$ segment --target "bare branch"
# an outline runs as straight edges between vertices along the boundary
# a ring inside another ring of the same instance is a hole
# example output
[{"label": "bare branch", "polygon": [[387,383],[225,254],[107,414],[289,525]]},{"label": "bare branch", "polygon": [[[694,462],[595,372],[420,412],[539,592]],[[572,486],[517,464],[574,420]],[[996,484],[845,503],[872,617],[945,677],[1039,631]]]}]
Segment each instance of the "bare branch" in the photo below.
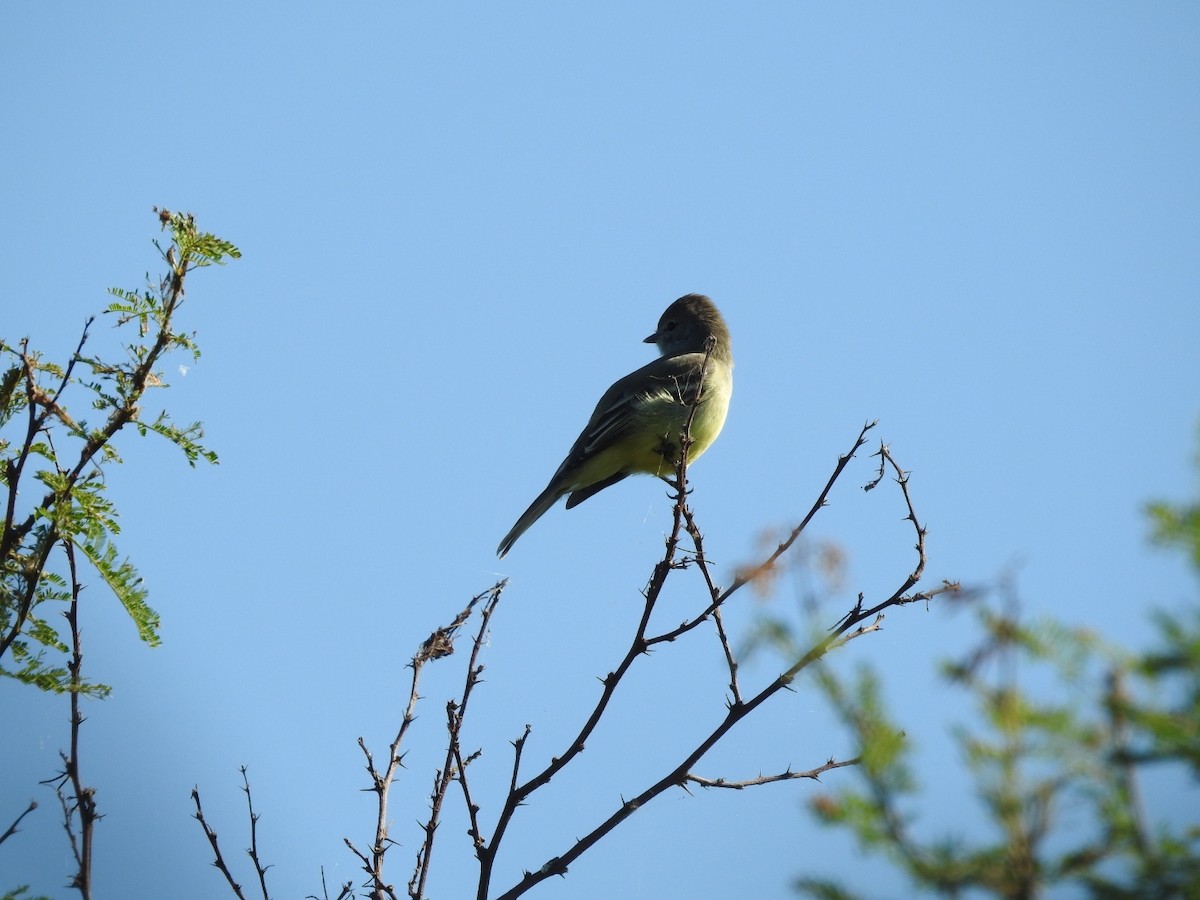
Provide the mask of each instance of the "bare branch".
[{"label": "bare branch", "polygon": [[826,505],[828,496],[834,485],[858,450],[866,443],[866,434],[878,424],[874,421],[865,424],[860,431],[853,446],[846,454],[839,456],[833,472],[807,514],[764,560],[752,566],[742,568],[728,588],[718,594],[704,611],[674,629],[647,639],[647,647],[660,643],[673,641],[700,625],[722,604],[738,590],[773,569],[777,562],[793,545],[820,509]]},{"label": "bare branch", "polygon": [[682,511],[685,521],[686,530],[693,540],[694,552],[693,558],[704,579],[709,596],[716,633],[730,674],[730,691],[734,703],[741,703],[742,699],[738,677],[738,666],[724,626],[719,602],[720,590],[712,577],[707,558],[704,551],[703,538],[691,509],[685,505]]},{"label": "bare branch", "polygon": [[713,610],[714,624],[730,675],[730,681],[729,685],[733,704],[740,705],[743,701],[738,680],[738,665],[728,638],[724,625],[720,605]]},{"label": "bare branch", "polygon": [[[64,541],[72,594],[65,616],[69,625],[73,653],[67,663],[70,676],[70,753],[59,752],[64,767],[60,774],[41,783],[53,786],[63,811],[64,825],[76,864],[76,872],[72,878],[70,886],[80,891],[83,900],[90,900],[94,826],[101,817],[97,811],[94,788],[83,786],[80,770],[80,728],[85,719],[80,708],[80,689],[82,685],[82,661],[81,636],[78,617],[78,602],[82,586],[79,582],[73,542]],[[79,820],[79,832],[75,830],[75,816]]]},{"label": "bare branch", "polygon": [[686,777],[686,781],[707,788],[719,788],[737,790],[742,790],[748,787],[799,779],[819,780],[821,774],[839,768],[861,764],[861,756],[849,760],[839,761],[831,759],[821,766],[804,772],[796,772],[789,770],[782,773],[738,781],[731,781],[723,778],[711,779],[689,773]]},{"label": "bare branch", "polygon": [[[861,594],[855,607],[835,626],[840,634],[862,620],[875,616],[890,606],[926,601],[939,594],[959,590],[956,582],[944,582],[942,586],[929,592],[922,592],[910,595],[906,593],[920,581],[926,565],[926,529],[918,520],[908,488],[909,476],[895,461],[886,445],[881,444],[876,454],[881,458],[880,470],[889,465],[893,470],[907,508],[907,513],[904,519],[912,524],[916,537],[915,547],[917,559],[914,569],[901,585],[887,599],[869,608],[864,608]],[[863,489],[869,490],[879,482],[878,478]]]},{"label": "bare branch", "polygon": [[[349,838],[343,839],[347,847],[358,859],[367,875],[372,897],[378,900],[396,897],[395,888],[384,881],[384,862],[387,851],[394,843],[389,836],[389,794],[397,772],[404,762],[401,747],[409,729],[416,718],[416,707],[420,697],[418,689],[420,675],[425,664],[453,654],[455,640],[462,626],[470,617],[477,605],[486,600],[482,625],[474,645],[468,670],[468,680],[463,697],[463,706],[480,671],[475,664],[488,623],[507,581],[503,580],[475,596],[450,624],[434,631],[422,644],[409,663],[412,673],[408,700],[398,731],[390,746],[386,765],[380,772],[362,736],[357,740],[366,760],[366,767],[371,783],[367,789],[377,794],[377,810],[374,840],[368,851],[359,850]],[[445,785],[438,787],[436,783],[431,800],[437,810],[426,826],[426,840],[418,854],[413,876],[408,886],[409,896],[422,896],[428,871],[428,859]],[[455,755],[452,747],[447,754],[448,764],[437,776],[441,780],[455,764]]]},{"label": "bare branch", "polygon": [[18,832],[20,823],[28,814],[37,809],[37,804],[35,800],[31,800],[26,809],[16,817],[16,818],[4,833],[0,835],[0,845],[10,837]]},{"label": "bare branch", "polygon": [[[348,881],[341,885],[339,892],[333,900],[351,900],[354,896],[353,881]],[[320,869],[321,875],[322,893],[322,897],[319,898],[314,895],[307,895],[303,900],[330,900],[329,896],[329,892],[326,880],[324,866]]]},{"label": "bare branch", "polygon": [[477,858],[481,853],[485,843],[480,829],[478,815],[480,808],[472,799],[468,781],[466,777],[467,766],[475,759],[481,755],[482,751],[477,750],[464,760],[462,756],[460,746],[456,740],[452,746],[454,754],[454,763],[459,775],[458,780],[462,790],[470,823],[469,832]]},{"label": "bare branch", "polygon": [[[673,786],[687,787],[688,782],[735,788],[811,775],[789,773],[734,783],[702,778],[691,773],[694,765],[739,722],[780,691],[789,688],[801,671],[821,659],[831,649],[882,627],[880,612],[891,605],[914,602],[954,588],[950,583],[922,595],[905,594],[919,581],[925,566],[925,531],[918,521],[907,487],[907,477],[884,446],[879,451],[884,464],[893,467],[907,508],[906,519],[912,522],[917,536],[917,565],[890,598],[866,611],[862,601],[828,635],[816,643],[786,671],[748,700],[741,700],[737,692],[722,721],[676,767],[631,800],[626,800],[604,821],[573,844],[565,853],[547,860],[537,872],[526,872],[522,880],[500,896],[500,900],[512,900],[547,878],[564,874],[575,860],[646,803]],[[643,651],[653,642],[673,640],[716,612],[732,593],[751,580],[754,574],[740,576],[729,589],[715,596],[705,613],[674,630],[650,639],[644,638],[645,623],[667,573],[682,565],[673,558],[680,522],[689,519],[684,501],[685,491],[678,491],[675,523],[664,558],[657,564],[647,597],[647,607],[633,647],[614,677],[619,678],[638,651]],[[860,432],[851,451],[840,458],[830,479],[806,517],[756,570],[770,567],[794,542],[825,502],[830,489],[864,441],[866,433],[875,423],[868,423]],[[541,783],[535,779],[518,789],[520,800]],[[830,763],[822,771],[858,762]],[[606,702],[614,675],[605,680]],[[694,538],[700,532],[691,521],[688,531]],[[868,626],[859,624],[872,615],[876,620]],[[583,745],[577,741],[570,751],[577,754]],[[731,662],[731,674],[736,673],[736,664]]]},{"label": "bare branch", "polygon": [[217,834],[209,825],[204,817],[198,787],[194,787],[191,794],[196,810],[194,816],[200,824],[209,842],[214,853],[214,860],[213,865],[222,873],[235,896],[242,900],[246,900],[240,885],[233,877],[223,858],[220,848]]},{"label": "bare branch", "polygon": [[269,900],[265,879],[266,871],[269,867],[265,867],[261,864],[257,848],[257,823],[260,817],[254,812],[251,793],[247,775],[247,769],[244,765],[239,768],[243,778],[243,790],[246,795],[250,825],[251,846],[247,851],[255,867],[259,882],[263,900]]},{"label": "bare branch", "polygon": [[465,765],[462,761],[460,734],[473,689],[479,682],[483,669],[478,660],[493,615],[499,602],[501,585],[496,585],[481,610],[480,624],[474,639],[463,689],[458,701],[448,701],[447,708],[448,747],[442,769],[437,773],[431,799],[431,815],[423,827],[425,836],[423,845],[418,854],[417,866],[409,886],[410,896],[416,900],[424,897],[436,830],[439,824],[442,805],[450,783],[456,778],[462,782],[474,833],[473,838],[478,853],[482,844],[465,775]]}]

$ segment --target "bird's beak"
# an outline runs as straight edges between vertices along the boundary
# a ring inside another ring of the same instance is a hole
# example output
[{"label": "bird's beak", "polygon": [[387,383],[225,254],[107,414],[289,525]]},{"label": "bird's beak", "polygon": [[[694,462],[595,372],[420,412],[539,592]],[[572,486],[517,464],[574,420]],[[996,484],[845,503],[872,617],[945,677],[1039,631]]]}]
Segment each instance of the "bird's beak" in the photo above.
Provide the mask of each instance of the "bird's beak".
[{"label": "bird's beak", "polygon": [[647,337],[642,341],[645,343],[657,343],[658,339],[658,335],[657,332]]}]

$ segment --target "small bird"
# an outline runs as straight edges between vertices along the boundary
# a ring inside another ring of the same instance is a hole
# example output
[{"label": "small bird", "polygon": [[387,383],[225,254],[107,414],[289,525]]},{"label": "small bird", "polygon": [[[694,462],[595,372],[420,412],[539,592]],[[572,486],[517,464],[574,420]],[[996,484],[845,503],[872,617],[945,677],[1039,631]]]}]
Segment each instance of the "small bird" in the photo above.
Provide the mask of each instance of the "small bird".
[{"label": "small bird", "polygon": [[644,340],[657,345],[662,357],[618,380],[601,397],[587,424],[548,484],[498,545],[497,555],[503,558],[519,537],[564,495],[569,495],[565,507],[569,509],[631,474],[641,473],[665,476],[677,470],[681,435],[687,423],[708,352],[701,397],[695,405],[688,462],[694,461],[713,443],[724,425],[732,391],[733,360],[728,329],[718,309],[708,297],[690,293],[673,302],[661,316],[656,331]]}]

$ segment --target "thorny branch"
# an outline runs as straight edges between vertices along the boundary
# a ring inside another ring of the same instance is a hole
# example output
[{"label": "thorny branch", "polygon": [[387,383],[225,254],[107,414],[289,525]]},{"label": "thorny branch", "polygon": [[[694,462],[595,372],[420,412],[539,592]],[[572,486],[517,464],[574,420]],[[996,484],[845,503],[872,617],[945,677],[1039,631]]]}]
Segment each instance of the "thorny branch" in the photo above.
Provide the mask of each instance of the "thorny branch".
[{"label": "thorny branch", "polygon": [[[397,897],[394,887],[384,880],[384,864],[386,853],[393,842],[389,836],[389,793],[397,772],[403,764],[402,745],[409,729],[416,718],[416,708],[420,697],[418,686],[424,664],[453,654],[455,640],[463,624],[469,619],[477,605],[484,603],[484,623],[477,636],[468,669],[466,695],[479,675],[475,661],[480,650],[485,631],[507,581],[502,580],[489,589],[475,596],[450,624],[432,632],[409,663],[412,673],[408,700],[398,732],[389,747],[388,760],[382,771],[377,768],[372,755],[361,737],[357,740],[366,760],[366,768],[371,780],[370,790],[377,794],[377,812],[375,834],[369,853],[361,850],[347,838],[343,841],[361,863],[368,876],[368,884],[373,900],[393,900]],[[454,762],[454,750],[457,743],[457,731],[452,731],[451,745],[447,755],[450,760],[437,777],[448,777],[440,790],[435,784],[432,816],[424,826],[426,834],[408,890],[411,897],[423,896],[424,884],[428,875],[428,861],[441,804]],[[465,707],[465,695],[460,705]]]},{"label": "thorny branch", "polygon": [[707,562],[701,554],[697,553],[696,562],[703,572],[714,596],[709,606],[693,619],[686,621],[676,628],[650,639],[649,644],[671,642],[700,625],[731,596],[747,584],[773,569],[777,562],[793,545],[815,516],[827,503],[830,492],[846,467],[865,443],[867,434],[878,422],[872,421],[863,426],[850,450],[839,458],[832,474],[806,515],[764,560],[739,572],[730,586],[723,591],[719,591],[708,574]]},{"label": "thorny branch", "polygon": [[[351,900],[354,896],[353,881],[348,881],[341,885],[339,892],[333,900]],[[307,895],[304,900],[329,900],[329,891],[325,875],[324,867],[322,865],[321,870],[322,896],[318,897],[315,895]]]},{"label": "thorny branch", "polygon": [[3,834],[0,834],[0,844],[18,832],[20,823],[27,815],[37,809],[37,802],[32,799],[24,811],[20,813]]},{"label": "thorny branch", "polygon": [[[213,866],[221,872],[232,892],[240,900],[247,900],[241,885],[234,877],[222,854],[217,833],[210,825],[204,815],[198,788],[194,787],[191,795],[196,811],[193,816],[199,823],[210,845],[214,855]],[[243,779],[242,789],[246,796],[250,835],[250,845],[245,851],[251,860],[254,867],[262,900],[270,900],[266,882],[266,872],[270,867],[262,863],[258,850],[257,827],[260,816],[254,809],[246,766],[239,769]],[[354,895],[352,881],[342,885],[335,900],[350,900]],[[329,895],[323,866],[321,872],[323,899],[328,900]],[[312,894],[305,900],[321,900]]]},{"label": "thorny branch", "polygon": [[[463,754],[461,735],[470,699],[484,672],[479,657],[505,581],[472,599],[451,625],[434,632],[409,664],[413,672],[407,707],[384,766],[380,769],[361,737],[359,741],[379,804],[375,840],[368,852],[357,849],[347,838],[346,843],[362,864],[373,900],[397,900],[395,889],[384,880],[383,861],[392,841],[388,833],[388,793],[403,759],[402,744],[415,717],[420,673],[425,662],[451,654],[457,633],[482,601],[483,605],[461,694],[446,704],[447,751],[430,793],[430,816],[421,825],[424,834],[407,891],[411,900],[425,899],[434,844],[451,782],[459,781],[469,825],[467,832],[480,865],[476,900],[488,900],[503,839],[519,808],[581,752],[596,730],[625,674],[652,646],[677,640],[711,617],[729,674],[730,694],[725,713],[708,734],[670,770],[631,799],[623,800],[615,811],[558,856],[554,856],[498,896],[498,900],[513,900],[552,876],[565,874],[572,863],[633,813],[670,788],[692,786],[732,790],[798,779],[816,780],[826,772],[860,763],[860,759],[833,759],[809,770],[783,772],[742,779],[703,776],[693,767],[744,718],[792,683],[802,671],[849,641],[880,629],[885,608],[930,599],[958,585],[947,583],[928,592],[910,593],[925,569],[925,529],[918,521],[908,489],[908,478],[885,445],[879,448],[880,472],[866,488],[876,487],[890,467],[901,492],[916,538],[917,564],[892,595],[872,605],[863,598],[820,640],[784,672],[749,696],[739,682],[738,662],[721,616],[721,607],[736,592],[770,569],[793,545],[827,500],[833,487],[876,423],[864,424],[849,451],[838,458],[835,469],[806,515],[782,542],[757,565],[739,571],[730,586],[722,589],[713,578],[701,531],[687,502],[687,454],[691,444],[689,418],[672,487],[673,515],[662,558],[656,564],[643,594],[644,602],[633,638],[619,664],[603,678],[601,694],[573,740],[541,770],[522,781],[521,764],[531,731],[529,724],[514,742],[510,784],[489,840],[482,831],[479,804],[470,786],[466,770],[482,751]],[[707,591],[706,609],[671,630],[648,636],[651,618],[669,573],[695,565]],[[215,838],[199,814],[199,796],[195,795],[197,810],[223,869]],[[692,540],[692,550],[679,550],[684,532]]]},{"label": "thorny branch", "polygon": [[738,781],[732,781],[722,778],[712,779],[689,773],[683,786],[686,790],[687,783],[693,783],[706,788],[720,788],[736,790],[742,790],[749,787],[797,779],[819,780],[819,776],[834,769],[861,764],[861,756],[849,760],[837,761],[831,758],[823,765],[804,772],[796,772],[789,770],[782,773]]},{"label": "thorny branch", "polygon": [[241,900],[246,900],[240,884],[235,880],[224,859],[220,849],[217,833],[210,826],[204,817],[198,787],[194,787],[191,796],[196,809],[194,816],[200,824],[215,856],[213,864],[222,874],[234,895]]},{"label": "thorny branch", "polygon": [[[80,708],[80,688],[82,684],[82,662],[81,635],[78,616],[79,596],[83,586],[79,583],[74,544],[68,541],[64,543],[71,589],[71,599],[65,613],[71,637],[72,654],[68,662],[71,690],[68,691],[70,700],[70,751],[59,753],[63,766],[61,773],[40,783],[53,786],[63,812],[63,822],[76,865],[76,871],[69,885],[78,890],[83,900],[90,900],[94,826],[101,817],[97,811],[94,788],[84,786],[80,770],[80,729],[85,719]],[[74,825],[78,816],[78,833]]]},{"label": "thorny branch", "polygon": [[477,848],[483,844],[476,818],[478,809],[472,804],[466,777],[466,767],[479,753],[474,754],[463,760],[460,739],[462,726],[473,689],[479,682],[484,667],[477,662],[491,619],[499,601],[502,583],[492,589],[482,608],[479,627],[473,642],[471,655],[467,667],[466,680],[459,700],[447,703],[448,748],[442,769],[435,774],[435,782],[431,798],[431,815],[422,827],[425,835],[423,846],[419,851],[413,876],[409,884],[409,893],[412,898],[423,898],[428,876],[435,832],[438,826],[443,802],[451,781],[456,779],[462,784],[464,796],[472,822],[473,840]]},{"label": "thorny branch", "polygon": [[[848,641],[880,629],[885,608],[929,599],[958,585],[948,583],[925,593],[908,593],[919,582],[925,567],[925,530],[917,518],[908,489],[908,478],[885,445],[879,448],[880,472],[866,489],[876,487],[890,466],[899,485],[916,538],[917,561],[912,571],[890,596],[870,606],[862,597],[833,628],[786,671],[748,697],[739,682],[738,664],[721,617],[721,607],[733,594],[771,567],[794,543],[827,500],[833,486],[864,442],[874,423],[864,425],[850,450],[838,459],[834,472],[801,522],[761,563],[739,572],[730,587],[722,589],[713,578],[700,530],[687,503],[687,451],[690,444],[690,420],[673,483],[673,524],[665,540],[665,550],[643,592],[644,603],[632,641],[620,662],[602,681],[602,693],[574,739],[540,771],[522,781],[521,764],[531,731],[529,724],[514,742],[510,783],[490,839],[483,834],[478,802],[470,787],[466,770],[482,751],[463,754],[461,736],[470,699],[484,672],[479,657],[505,581],[473,598],[449,626],[435,631],[411,660],[412,677],[407,705],[385,765],[379,768],[362,738],[358,740],[378,803],[375,840],[367,852],[345,841],[369,876],[366,885],[373,900],[398,900],[396,890],[384,879],[383,862],[392,841],[389,835],[388,794],[404,756],[400,748],[416,716],[419,677],[425,662],[452,654],[457,634],[479,604],[483,603],[461,694],[446,705],[447,748],[442,767],[435,773],[428,818],[421,825],[424,835],[406,891],[411,900],[425,899],[434,844],[451,782],[458,780],[467,814],[467,832],[480,865],[476,900],[488,900],[502,841],[519,808],[580,753],[597,728],[626,672],[654,645],[670,642],[694,630],[711,615],[729,673],[730,695],[724,716],[674,767],[631,799],[624,800],[608,817],[566,849],[498,895],[498,900],[513,900],[553,875],[564,875],[571,864],[638,809],[672,787],[699,787],[733,790],[798,779],[816,780],[827,771],[858,764],[861,759],[829,760],[816,768],[737,779],[699,775],[693,768],[736,725],[780,691],[788,689],[802,671]],[[648,637],[649,623],[669,573],[695,565],[701,574],[708,597],[705,610],[673,629]],[[215,835],[203,820],[196,792],[197,815],[216,854],[216,862],[238,897],[243,896],[221,859]],[[679,544],[684,532],[692,540],[692,549],[681,553]]]},{"label": "thorny branch", "polygon": [[[769,568],[792,546],[826,500],[835,482],[864,443],[873,423],[866,424],[849,452],[839,458],[833,473],[807,515],[764,561],[748,573],[740,574],[729,588],[722,591],[713,580],[704,554],[701,534],[686,503],[686,454],[682,455],[677,477],[673,523],[663,558],[657,563],[645,596],[646,602],[633,643],[620,666],[604,680],[604,693],[577,740],[544,771],[511,793],[501,817],[502,824],[512,811],[583,748],[583,741],[591,734],[620,680],[635,658],[654,644],[671,641],[692,630],[711,615],[716,618],[723,603],[760,572]],[[537,871],[528,871],[518,883],[499,896],[501,900],[512,900],[551,876],[564,874],[575,860],[646,803],[671,787],[694,783],[706,786],[739,788],[802,777],[814,778],[822,772],[857,762],[830,760],[826,765],[805,773],[790,772],[740,781],[704,778],[693,773],[691,768],[736,725],[781,690],[788,689],[799,673],[834,648],[854,638],[879,629],[883,610],[890,606],[916,602],[957,587],[951,584],[927,593],[908,595],[908,591],[918,582],[925,568],[925,529],[919,524],[909,495],[907,478],[884,445],[879,452],[882,462],[894,469],[916,537],[917,562],[913,571],[888,599],[865,609],[862,599],[831,631],[781,675],[749,699],[744,699],[737,678],[737,664],[722,623],[718,620],[716,630],[730,673],[731,698],[724,719],[673,769],[634,798],[623,802],[608,818],[578,840],[562,854],[546,861]],[[647,639],[645,630],[668,573],[694,563],[700,570],[711,599],[706,611],[672,630]],[[692,554],[676,558],[681,527],[685,527],[695,546]],[[486,888],[481,887],[476,900],[484,900]],[[494,855],[500,829],[489,850]],[[874,615],[874,623],[860,624]]]},{"label": "thorny branch", "polygon": [[251,846],[247,851],[254,865],[262,894],[263,900],[269,900],[265,879],[267,867],[262,865],[258,854],[257,835],[257,824],[260,816],[254,812],[252,797],[247,775],[247,769],[244,765],[239,768],[243,779],[243,790],[246,796],[248,814],[250,825]]}]

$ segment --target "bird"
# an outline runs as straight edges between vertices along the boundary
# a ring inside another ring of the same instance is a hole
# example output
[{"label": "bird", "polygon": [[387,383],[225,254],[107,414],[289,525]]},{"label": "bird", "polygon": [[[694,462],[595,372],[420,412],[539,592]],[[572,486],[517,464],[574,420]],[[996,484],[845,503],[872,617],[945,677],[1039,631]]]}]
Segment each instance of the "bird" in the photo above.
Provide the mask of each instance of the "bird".
[{"label": "bird", "polygon": [[[657,345],[661,357],[616,381],[601,397],[587,423],[547,485],[500,542],[496,554],[502,559],[521,535],[566,494],[568,510],[632,474],[641,473],[664,477],[677,469],[682,434],[695,405],[690,432],[689,464],[706,451],[724,427],[732,391],[733,360],[728,327],[712,299],[700,294],[686,294],[670,304],[659,319],[656,330],[643,341]],[[703,373],[702,393],[697,403],[695,394]]]}]

